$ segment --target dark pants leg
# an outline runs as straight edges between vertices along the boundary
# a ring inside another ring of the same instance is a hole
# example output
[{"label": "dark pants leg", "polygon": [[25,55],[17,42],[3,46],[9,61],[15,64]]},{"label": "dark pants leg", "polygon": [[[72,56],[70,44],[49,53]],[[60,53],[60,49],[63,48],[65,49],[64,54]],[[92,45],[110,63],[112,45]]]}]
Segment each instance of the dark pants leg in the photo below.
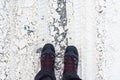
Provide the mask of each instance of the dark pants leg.
[{"label": "dark pants leg", "polygon": [[79,78],[72,78],[74,79],[69,79],[72,80],[82,80]]},{"label": "dark pants leg", "polygon": [[81,80],[83,79],[77,78],[65,78],[62,80]]},{"label": "dark pants leg", "polygon": [[40,80],[53,80],[48,76],[44,77],[39,79]]},{"label": "dark pants leg", "polygon": [[65,78],[62,80],[81,80],[83,79],[77,78]]},{"label": "dark pants leg", "polygon": [[76,73],[72,72],[65,72],[67,73],[63,73],[63,76],[62,80],[83,80],[81,79],[80,79],[78,75]]},{"label": "dark pants leg", "polygon": [[53,73],[54,72],[49,70],[45,69],[47,70],[42,70],[38,72],[39,73],[35,76],[35,80],[56,80],[55,74]]},{"label": "dark pants leg", "polygon": [[[41,71],[35,76],[35,80],[56,80],[55,75],[51,74],[50,73],[45,71],[46,72]],[[83,80],[79,78],[78,75],[72,74],[70,74],[66,73],[68,74],[63,74],[63,76],[62,80]]]}]

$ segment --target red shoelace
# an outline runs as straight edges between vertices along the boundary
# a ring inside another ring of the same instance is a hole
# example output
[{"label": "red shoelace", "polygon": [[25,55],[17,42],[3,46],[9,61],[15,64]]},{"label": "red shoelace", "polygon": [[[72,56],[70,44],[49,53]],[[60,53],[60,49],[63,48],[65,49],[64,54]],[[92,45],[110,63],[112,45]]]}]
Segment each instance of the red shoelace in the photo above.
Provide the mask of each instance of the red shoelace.
[{"label": "red shoelace", "polygon": [[54,56],[53,55],[48,53],[49,54],[42,55],[41,58],[41,68],[47,68],[54,69]]},{"label": "red shoelace", "polygon": [[77,59],[73,56],[65,56],[64,61],[64,72],[75,71],[77,71]]}]

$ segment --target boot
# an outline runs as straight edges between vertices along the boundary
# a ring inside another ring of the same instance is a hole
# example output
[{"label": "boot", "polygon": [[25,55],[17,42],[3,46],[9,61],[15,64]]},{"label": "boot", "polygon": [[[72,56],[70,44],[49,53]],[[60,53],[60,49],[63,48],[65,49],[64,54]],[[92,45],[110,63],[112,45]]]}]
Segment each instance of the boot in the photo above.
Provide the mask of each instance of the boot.
[{"label": "boot", "polygon": [[51,79],[52,80],[56,80],[54,70],[55,56],[55,50],[53,45],[51,44],[45,44],[45,45],[42,50],[41,53],[41,69],[35,77],[35,80],[41,80],[46,77],[50,77]]},{"label": "boot", "polygon": [[79,56],[78,53],[77,48],[73,46],[68,46],[66,49],[64,56],[64,67],[63,76],[63,80],[81,80],[77,74],[78,60],[79,60],[78,57]]}]

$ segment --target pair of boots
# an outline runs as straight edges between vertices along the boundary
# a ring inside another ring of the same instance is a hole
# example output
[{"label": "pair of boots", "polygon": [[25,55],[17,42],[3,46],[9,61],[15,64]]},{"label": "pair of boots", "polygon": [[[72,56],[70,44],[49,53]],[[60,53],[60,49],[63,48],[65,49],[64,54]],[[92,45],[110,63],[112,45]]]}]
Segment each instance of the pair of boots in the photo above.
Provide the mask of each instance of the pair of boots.
[{"label": "pair of boots", "polygon": [[[55,74],[54,72],[55,56],[55,50],[53,45],[51,44],[45,44],[45,45],[42,50],[41,55],[41,69],[35,77],[35,80],[56,80]],[[78,60],[78,52],[76,48],[77,47],[72,46],[68,46],[66,49],[64,56],[64,67],[63,76],[62,80],[81,80],[77,74]]]}]

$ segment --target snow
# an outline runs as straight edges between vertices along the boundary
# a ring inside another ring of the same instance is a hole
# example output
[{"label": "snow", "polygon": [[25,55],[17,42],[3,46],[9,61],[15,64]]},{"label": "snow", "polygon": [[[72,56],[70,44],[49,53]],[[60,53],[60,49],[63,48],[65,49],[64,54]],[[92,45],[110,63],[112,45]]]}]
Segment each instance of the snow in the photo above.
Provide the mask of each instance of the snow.
[{"label": "snow", "polygon": [[[79,58],[78,75],[84,80],[120,80],[120,52],[120,25],[120,0],[107,0],[109,1],[103,0],[67,0],[65,8],[66,12],[63,10],[62,15],[55,10],[58,8],[57,0],[0,0],[0,80],[33,80],[36,74],[40,69],[40,52],[45,43],[51,43],[55,46],[57,58],[56,61],[56,67],[55,72],[58,80],[62,77],[63,63],[63,56],[65,49],[68,45],[73,45],[77,47],[79,54]],[[64,23],[60,23],[63,19]],[[65,21],[65,20],[67,20],[67,25]],[[62,19],[59,17],[62,16]],[[61,5],[64,6],[64,4]]]}]

